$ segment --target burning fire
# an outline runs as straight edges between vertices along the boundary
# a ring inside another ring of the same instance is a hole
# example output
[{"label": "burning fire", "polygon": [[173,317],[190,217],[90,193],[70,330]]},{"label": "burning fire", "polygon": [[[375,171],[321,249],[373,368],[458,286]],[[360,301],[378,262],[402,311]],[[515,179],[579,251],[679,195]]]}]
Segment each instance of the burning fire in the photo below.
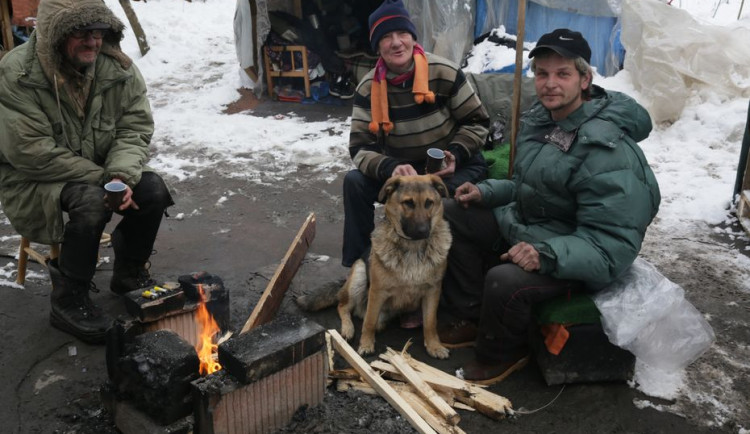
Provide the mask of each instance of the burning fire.
[{"label": "burning fire", "polygon": [[200,332],[198,338],[198,343],[196,347],[200,362],[200,375],[207,375],[215,372],[223,368],[214,357],[217,353],[218,345],[214,342],[214,338],[221,330],[212,316],[208,311],[206,307],[206,296],[201,283],[198,287],[201,299],[195,318],[198,323]]}]

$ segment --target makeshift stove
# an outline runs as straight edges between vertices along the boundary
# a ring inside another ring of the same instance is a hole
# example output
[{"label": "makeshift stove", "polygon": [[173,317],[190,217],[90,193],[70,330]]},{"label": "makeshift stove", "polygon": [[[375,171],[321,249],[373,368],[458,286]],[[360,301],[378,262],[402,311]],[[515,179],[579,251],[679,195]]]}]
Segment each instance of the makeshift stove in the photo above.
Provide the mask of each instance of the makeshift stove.
[{"label": "makeshift stove", "polygon": [[325,330],[315,323],[304,318],[286,317],[261,325],[218,344],[217,337],[229,330],[229,294],[218,277],[205,273],[199,273],[181,277],[178,284],[167,284],[145,291],[136,291],[126,296],[126,306],[133,319],[119,322],[108,333],[106,356],[109,382],[103,389],[103,396],[118,429],[124,433],[225,433],[264,433],[276,431],[287,424],[296,410],[305,405],[313,406],[323,402],[328,364],[325,355]]}]

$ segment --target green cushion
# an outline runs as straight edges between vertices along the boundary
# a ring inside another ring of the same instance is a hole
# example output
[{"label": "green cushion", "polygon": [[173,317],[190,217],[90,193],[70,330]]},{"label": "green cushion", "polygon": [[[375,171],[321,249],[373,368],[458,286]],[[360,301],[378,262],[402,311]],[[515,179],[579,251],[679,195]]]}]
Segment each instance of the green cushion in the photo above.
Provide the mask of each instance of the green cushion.
[{"label": "green cushion", "polygon": [[552,323],[567,324],[583,324],[600,323],[600,313],[598,309],[590,296],[586,294],[573,294],[569,296],[565,295],[553,298],[537,304],[535,307],[535,314],[539,324],[548,324]]},{"label": "green cushion", "polygon": [[501,145],[497,146],[490,150],[483,150],[482,153],[488,165],[488,178],[493,179],[507,179],[509,170],[510,148],[509,142]]}]

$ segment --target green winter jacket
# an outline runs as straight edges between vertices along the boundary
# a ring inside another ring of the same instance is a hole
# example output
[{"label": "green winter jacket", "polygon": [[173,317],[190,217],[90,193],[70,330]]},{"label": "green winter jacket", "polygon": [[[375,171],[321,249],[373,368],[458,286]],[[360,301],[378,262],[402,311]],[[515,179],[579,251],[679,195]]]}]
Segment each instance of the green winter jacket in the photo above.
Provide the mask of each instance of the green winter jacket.
[{"label": "green winter jacket", "polygon": [[[512,245],[522,241],[532,244],[540,252],[541,272],[557,278],[583,281],[592,290],[601,289],[619,276],[637,258],[647,227],[658,211],[660,194],[657,182],[637,142],[646,138],[651,131],[652,125],[647,111],[627,95],[593,86],[592,98],[561,122],[553,122],[548,111],[538,101],[522,117],[512,180],[486,180],[479,184],[483,206],[492,207],[502,237]],[[561,136],[571,138],[572,142],[568,150],[563,152]]]},{"label": "green winter jacket", "polygon": [[[63,233],[63,219],[59,199],[62,188],[68,181],[101,185],[116,176],[132,187],[138,183],[148,157],[148,148],[153,130],[153,121],[143,78],[132,62],[118,47],[124,26],[100,0],[45,0],[40,4],[37,27],[29,41],[10,52],[0,62],[0,199],[5,213],[16,231],[36,242],[45,243],[61,242]],[[65,90],[65,74],[60,72],[62,57],[58,48],[72,28],[93,22],[109,23],[112,29],[105,39],[93,70],[95,78],[91,86],[83,119],[77,115],[69,95]]]}]

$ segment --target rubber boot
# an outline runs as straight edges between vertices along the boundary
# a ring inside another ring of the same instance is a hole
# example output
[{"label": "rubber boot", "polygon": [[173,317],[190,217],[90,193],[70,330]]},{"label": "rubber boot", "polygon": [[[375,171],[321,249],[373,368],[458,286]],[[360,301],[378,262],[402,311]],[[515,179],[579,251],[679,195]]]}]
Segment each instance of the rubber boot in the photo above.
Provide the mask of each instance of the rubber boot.
[{"label": "rubber boot", "polygon": [[113,319],[102,311],[90,298],[88,293],[90,288],[91,282],[78,281],[67,277],[60,271],[56,260],[52,260],[47,263],[52,284],[50,321],[51,325],[78,338],[83,341],[92,344],[104,344],[107,330],[113,324]]},{"label": "rubber boot", "polygon": [[113,275],[110,284],[110,289],[117,294],[123,294],[134,290],[146,288],[157,284],[151,277],[149,272],[150,262],[141,263],[130,261],[119,261],[115,259],[113,270]]}]

